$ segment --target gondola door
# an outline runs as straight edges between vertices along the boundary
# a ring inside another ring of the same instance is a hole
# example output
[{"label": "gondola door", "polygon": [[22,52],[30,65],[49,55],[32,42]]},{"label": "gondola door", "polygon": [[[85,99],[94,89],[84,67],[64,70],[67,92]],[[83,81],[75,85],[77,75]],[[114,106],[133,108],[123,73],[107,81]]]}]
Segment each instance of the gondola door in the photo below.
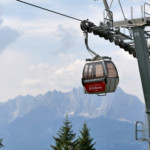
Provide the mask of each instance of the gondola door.
[{"label": "gondola door", "polygon": [[82,82],[85,89],[85,93],[93,94],[106,93],[106,87],[105,76],[104,67],[102,63],[102,61],[97,61],[99,62],[94,62],[88,63],[86,64],[83,71],[83,75]]}]

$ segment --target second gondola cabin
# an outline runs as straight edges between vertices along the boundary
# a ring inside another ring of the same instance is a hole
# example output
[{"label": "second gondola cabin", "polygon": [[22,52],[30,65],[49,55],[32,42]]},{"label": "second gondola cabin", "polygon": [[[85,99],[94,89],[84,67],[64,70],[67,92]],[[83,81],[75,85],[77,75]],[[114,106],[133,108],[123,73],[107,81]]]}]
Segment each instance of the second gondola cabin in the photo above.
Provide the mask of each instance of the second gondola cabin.
[{"label": "second gondola cabin", "polygon": [[114,64],[111,60],[111,58],[107,57],[103,57],[103,58],[99,60],[89,61],[85,64],[83,71],[82,82],[85,92],[85,93],[92,94],[104,94],[112,92],[116,92],[115,91],[119,82],[119,78],[117,70]]}]

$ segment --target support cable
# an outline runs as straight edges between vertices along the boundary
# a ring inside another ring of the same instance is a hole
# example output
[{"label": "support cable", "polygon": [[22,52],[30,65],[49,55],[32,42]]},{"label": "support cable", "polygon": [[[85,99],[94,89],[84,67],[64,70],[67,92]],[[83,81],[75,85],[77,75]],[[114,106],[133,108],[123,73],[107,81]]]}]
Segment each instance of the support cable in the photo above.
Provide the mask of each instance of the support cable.
[{"label": "support cable", "polygon": [[111,8],[113,1],[114,0],[112,0],[109,8]]},{"label": "support cable", "polygon": [[118,0],[122,13],[125,20],[127,20],[124,13],[120,0]]},{"label": "support cable", "polygon": [[17,1],[31,6],[41,9],[54,13],[60,15],[74,20],[79,21],[81,22],[82,20],[77,18],[66,15],[55,11],[44,8],[30,3],[24,2],[26,1],[16,0]]}]

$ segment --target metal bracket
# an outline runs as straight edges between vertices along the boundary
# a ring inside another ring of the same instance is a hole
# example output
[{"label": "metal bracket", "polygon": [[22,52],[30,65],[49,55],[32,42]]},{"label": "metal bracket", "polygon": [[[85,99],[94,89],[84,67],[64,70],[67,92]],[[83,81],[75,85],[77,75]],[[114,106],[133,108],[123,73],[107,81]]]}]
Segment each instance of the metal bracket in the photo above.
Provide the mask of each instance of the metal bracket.
[{"label": "metal bracket", "polygon": [[[142,121],[136,121],[135,126],[135,139],[139,141],[149,141],[149,140],[146,136],[146,131],[147,133],[146,126]],[[140,134],[141,137],[138,136],[139,132]],[[140,130],[139,128],[140,126]]]},{"label": "metal bracket", "polygon": [[97,94],[97,96],[106,96],[106,93],[102,94]]},{"label": "metal bracket", "polygon": [[100,60],[101,59],[103,58],[100,56],[92,50],[89,48],[88,41],[88,32],[84,32],[85,39],[85,43],[87,50],[95,56],[95,59],[97,56]]},{"label": "metal bracket", "polygon": [[[106,23],[108,27],[113,27],[113,15],[112,11],[111,11],[107,9],[105,9],[103,14],[104,16],[104,23],[106,26]],[[106,11],[106,16],[105,14]],[[108,17],[109,16],[111,17]]]},{"label": "metal bracket", "polygon": [[150,110],[146,110],[145,113],[150,113]]}]

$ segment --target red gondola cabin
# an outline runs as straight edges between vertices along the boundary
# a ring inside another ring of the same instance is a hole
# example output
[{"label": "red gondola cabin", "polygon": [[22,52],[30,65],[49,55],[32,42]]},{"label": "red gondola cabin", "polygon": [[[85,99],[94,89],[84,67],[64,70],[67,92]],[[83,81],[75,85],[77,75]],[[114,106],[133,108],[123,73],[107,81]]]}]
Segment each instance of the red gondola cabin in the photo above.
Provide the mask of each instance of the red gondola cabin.
[{"label": "red gondola cabin", "polygon": [[117,70],[114,64],[111,60],[111,59],[107,57],[107,58],[108,59],[104,58],[101,60],[88,61],[85,65],[83,71],[82,83],[85,90],[85,93],[92,94],[100,94],[114,92],[116,89],[119,82],[119,79]]}]

